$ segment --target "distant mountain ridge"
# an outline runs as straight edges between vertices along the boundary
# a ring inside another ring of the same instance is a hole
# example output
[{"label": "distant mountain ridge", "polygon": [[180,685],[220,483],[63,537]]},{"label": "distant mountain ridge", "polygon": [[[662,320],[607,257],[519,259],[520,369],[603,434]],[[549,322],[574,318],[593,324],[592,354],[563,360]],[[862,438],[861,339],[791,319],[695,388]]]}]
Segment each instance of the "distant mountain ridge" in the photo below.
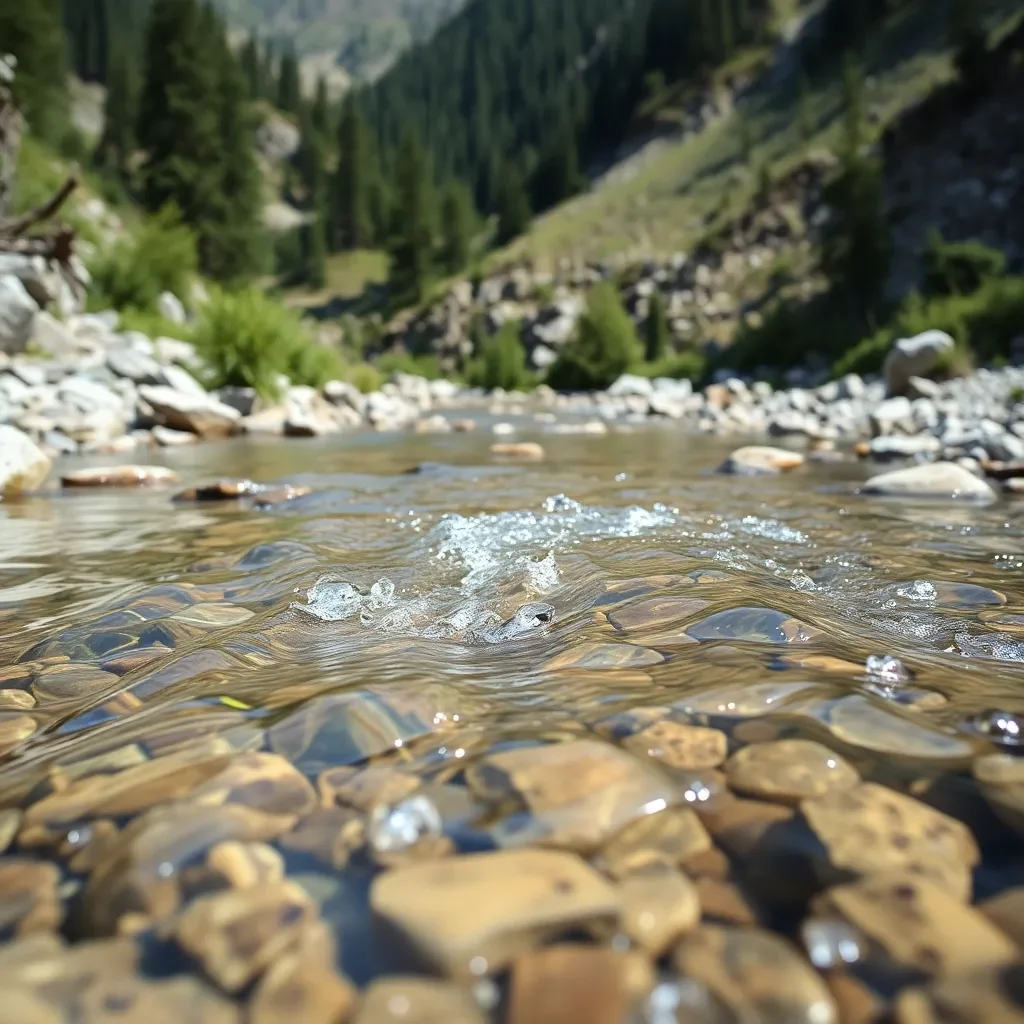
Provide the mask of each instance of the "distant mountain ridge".
[{"label": "distant mountain ridge", "polygon": [[467,0],[215,0],[215,5],[233,29],[257,32],[263,38],[292,44],[301,57],[323,56],[328,53],[336,55],[337,63],[353,78],[374,79],[387,70],[408,47],[428,37],[441,25],[465,6]]}]

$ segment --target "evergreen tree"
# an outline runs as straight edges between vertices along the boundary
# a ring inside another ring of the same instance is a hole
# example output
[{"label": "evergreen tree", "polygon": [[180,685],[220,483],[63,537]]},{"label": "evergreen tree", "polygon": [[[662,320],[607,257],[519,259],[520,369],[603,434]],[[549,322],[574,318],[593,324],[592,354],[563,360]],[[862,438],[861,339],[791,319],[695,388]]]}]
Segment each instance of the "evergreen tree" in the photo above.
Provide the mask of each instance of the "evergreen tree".
[{"label": "evergreen tree", "polygon": [[749,117],[741,110],[737,115],[739,120],[738,129],[738,138],[741,158],[744,165],[748,167],[751,165],[754,146],[753,132]]},{"label": "evergreen tree", "polygon": [[844,146],[849,153],[858,153],[863,146],[866,124],[863,99],[863,69],[849,51],[844,58],[843,67],[843,106],[844,128]]},{"label": "evergreen tree", "polygon": [[276,99],[276,104],[280,110],[292,113],[297,113],[301,103],[301,91],[297,56],[293,49],[288,49],[280,60]]},{"label": "evergreen tree", "polygon": [[263,98],[266,92],[266,84],[263,76],[264,68],[257,34],[253,30],[240,54],[241,65],[248,87],[249,96],[254,99]]},{"label": "evergreen tree", "polygon": [[142,202],[152,212],[172,204],[196,234],[202,270],[212,276],[230,281],[257,269],[261,254],[261,182],[251,140],[252,127],[246,110],[244,78],[227,45],[222,27],[210,8],[200,10],[194,0],[154,0],[146,34],[145,80],[140,99],[136,134],[139,145],[148,155],[141,170]]},{"label": "evergreen tree", "polygon": [[392,234],[390,283],[392,296],[397,303],[419,303],[426,295],[432,270],[433,232],[433,199],[429,162],[417,137],[412,131],[407,130],[396,164],[396,196]]},{"label": "evergreen tree", "polygon": [[531,193],[534,209],[546,209],[564,201],[579,192],[583,187],[583,177],[580,171],[578,144],[575,132],[568,123],[563,121],[562,127],[555,135],[545,155],[534,172],[531,182]]},{"label": "evergreen tree", "polygon": [[798,110],[798,117],[801,139],[805,144],[813,137],[815,128],[812,107],[812,97],[810,83],[806,74],[802,74],[799,81]]},{"label": "evergreen tree", "polygon": [[657,363],[665,357],[671,336],[671,331],[664,299],[660,290],[655,290],[650,300],[648,315],[645,322],[644,331],[645,358],[648,363]]},{"label": "evergreen tree", "polygon": [[519,169],[510,161],[504,165],[499,186],[498,205],[498,224],[496,242],[500,245],[505,245],[526,231],[529,226],[532,216],[529,199]]},{"label": "evergreen tree", "polygon": [[719,59],[723,61],[728,60],[735,52],[736,39],[734,19],[732,5],[732,0],[718,0],[718,28],[719,34],[718,41],[719,45],[718,52]]},{"label": "evergreen tree", "polygon": [[969,92],[978,93],[983,92],[990,78],[990,58],[984,22],[976,0],[952,0],[950,20],[950,40],[956,51],[955,62],[960,78]]},{"label": "evergreen tree", "polygon": [[339,126],[338,141],[338,163],[332,186],[332,229],[333,247],[338,251],[367,247],[375,233],[371,214],[369,189],[370,179],[369,142],[366,129],[355,97],[350,95],[345,101]]},{"label": "evergreen tree", "polygon": [[476,366],[471,369],[470,378],[473,384],[490,390],[500,388],[510,391],[522,389],[529,385],[531,376],[527,368],[525,349],[522,342],[522,325],[514,320],[503,324],[494,337],[483,339],[480,348],[481,354]]},{"label": "evergreen tree", "polygon": [[327,249],[324,219],[319,207],[313,220],[302,227],[302,244],[304,264],[303,273],[304,281],[311,289],[318,290],[325,286],[327,274]]},{"label": "evergreen tree", "polygon": [[58,141],[67,123],[66,44],[58,0],[0,0],[0,51],[13,54],[18,60],[14,85],[15,96],[32,132],[51,141]]},{"label": "evergreen tree", "polygon": [[317,83],[317,88],[310,114],[312,126],[323,139],[327,139],[330,132],[330,106],[328,97],[326,80],[324,76],[319,76]]},{"label": "evergreen tree", "polygon": [[467,187],[453,179],[446,187],[442,201],[441,228],[442,241],[440,259],[443,269],[450,274],[456,274],[463,270],[469,262],[474,214],[471,196]]},{"label": "evergreen tree", "polygon": [[315,130],[309,110],[303,109],[299,116],[300,136],[300,143],[293,160],[305,202],[308,206],[314,204],[317,198],[325,193],[324,183],[325,147],[320,133]]},{"label": "evergreen tree", "polygon": [[97,163],[122,178],[126,175],[129,159],[135,148],[135,121],[138,98],[138,86],[135,79],[134,68],[123,48],[119,47],[112,53],[104,109],[104,130],[98,146],[96,155]]}]

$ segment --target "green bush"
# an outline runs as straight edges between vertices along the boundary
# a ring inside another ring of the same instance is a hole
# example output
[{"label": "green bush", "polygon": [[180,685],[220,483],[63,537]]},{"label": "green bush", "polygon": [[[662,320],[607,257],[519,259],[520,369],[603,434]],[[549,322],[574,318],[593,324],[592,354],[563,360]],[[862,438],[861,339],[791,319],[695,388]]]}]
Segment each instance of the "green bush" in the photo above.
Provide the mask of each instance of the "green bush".
[{"label": "green bush", "polygon": [[439,379],[444,376],[435,356],[429,355],[414,355],[404,352],[391,352],[381,355],[376,362],[376,368],[386,379],[396,372],[400,372],[422,377],[431,380]]},{"label": "green bush", "polygon": [[343,378],[353,385],[363,394],[379,391],[384,381],[382,374],[376,367],[368,363],[362,362],[349,366]]},{"label": "green bush", "polygon": [[558,390],[593,390],[608,387],[620,376],[641,362],[642,352],[634,325],[624,307],[614,286],[606,281],[594,286],[589,296],[586,311],[579,323],[576,337],[567,344],[562,354],[549,372],[548,383]]},{"label": "green bush", "polygon": [[987,280],[1004,277],[1006,271],[1006,258],[1004,253],[978,242],[949,243],[944,240],[939,232],[935,231],[930,235],[924,255],[924,291],[927,296],[967,295],[977,291]]},{"label": "green bush", "polygon": [[315,344],[306,332],[297,314],[258,290],[251,288],[237,292],[215,291],[202,309],[190,338],[207,367],[206,382],[209,387],[238,386],[254,387],[261,395],[272,398],[278,396],[278,376],[284,374],[295,384],[319,385],[344,376],[345,366],[336,351]]},{"label": "green bush", "polygon": [[150,338],[167,337],[188,340],[191,332],[191,325],[178,325],[164,318],[160,313],[150,310],[140,310],[134,307],[129,307],[119,311],[120,315],[119,328],[124,331],[138,331]]},{"label": "green bush", "polygon": [[509,391],[529,389],[534,380],[527,367],[526,352],[521,340],[521,324],[510,322],[503,325],[498,333],[482,342],[480,357],[472,361],[467,372],[467,380],[472,385],[488,389],[501,388]]},{"label": "green bush", "polygon": [[694,349],[689,349],[676,353],[670,354],[658,361],[646,363],[639,372],[652,379],[663,377],[677,379],[689,379],[695,383],[701,381],[705,377],[707,370],[707,358],[701,351]]},{"label": "green bush", "polygon": [[196,241],[192,232],[182,224],[176,211],[170,206],[144,222],[133,237],[118,243],[102,258],[90,267],[93,279],[92,304],[121,309],[154,310],[160,294],[165,290],[183,297],[197,271]]}]

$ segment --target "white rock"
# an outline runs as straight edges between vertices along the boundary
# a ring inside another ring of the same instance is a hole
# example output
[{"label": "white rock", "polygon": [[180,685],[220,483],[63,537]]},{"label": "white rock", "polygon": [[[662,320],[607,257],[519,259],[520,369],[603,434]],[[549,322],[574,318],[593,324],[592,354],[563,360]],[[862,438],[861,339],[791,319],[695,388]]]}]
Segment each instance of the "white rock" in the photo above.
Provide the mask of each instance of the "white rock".
[{"label": "white rock", "polygon": [[719,468],[717,472],[738,475],[773,475],[799,468],[804,464],[804,456],[798,453],[782,449],[762,446],[749,446],[735,450]]},{"label": "white rock", "polygon": [[51,461],[32,439],[15,427],[0,425],[0,495],[7,495],[36,488],[44,482],[50,471]]},{"label": "white rock", "polygon": [[871,411],[870,418],[873,436],[881,436],[890,434],[898,430],[909,431],[913,430],[913,414],[909,400],[904,397],[894,397],[880,403]]},{"label": "white rock", "polygon": [[67,358],[82,350],[83,346],[68,326],[45,311],[39,311],[35,319],[31,341],[34,349],[47,356],[62,359]]},{"label": "white rock", "polygon": [[838,383],[839,387],[839,398],[850,400],[855,400],[860,398],[864,395],[866,388],[864,381],[859,375],[851,373],[839,379]]},{"label": "white rock", "polygon": [[157,301],[157,310],[163,318],[171,323],[180,326],[184,325],[187,320],[186,310],[180,299],[172,293],[165,291],[159,297]]},{"label": "white rock", "polygon": [[166,386],[152,386],[144,385],[139,388],[139,396],[152,408],[163,425],[176,429],[190,431],[204,437],[223,437],[238,433],[241,429],[241,413],[208,395],[191,395]]},{"label": "white rock", "polygon": [[941,448],[941,443],[937,437],[927,434],[909,436],[901,435],[883,436],[874,438],[870,443],[870,453],[872,457],[883,459],[890,458],[910,458],[937,454]]},{"label": "white rock", "polygon": [[304,386],[296,386],[288,390],[285,402],[286,415],[283,429],[286,436],[301,437],[312,437],[321,436],[337,432],[341,428],[334,414],[334,409],[320,394],[315,388]]},{"label": "white rock", "polygon": [[115,375],[132,381],[137,384],[157,384],[164,383],[162,369],[155,359],[133,348],[113,348],[107,354],[107,366]]},{"label": "white rock", "polygon": [[20,279],[12,275],[0,276],[0,351],[8,353],[16,353],[24,351],[33,335],[36,317],[40,308],[26,290]]},{"label": "white rock", "polygon": [[338,380],[333,380],[324,385],[323,392],[324,397],[334,406],[347,406],[362,415],[366,405],[366,398],[353,384]]},{"label": "white rock", "polygon": [[618,397],[636,396],[649,399],[654,392],[654,385],[650,379],[636,375],[627,373],[622,375],[609,387],[607,392],[609,396]]},{"label": "white rock", "polygon": [[179,366],[173,365],[165,365],[159,369],[163,383],[172,388],[183,393],[197,397],[204,397],[208,394],[201,384],[187,371]]},{"label": "white rock", "polygon": [[194,367],[199,361],[195,347],[190,343],[178,339],[166,337],[160,337],[154,340],[154,355],[161,364],[176,364],[188,367]]},{"label": "white rock", "polygon": [[953,499],[989,502],[996,500],[996,494],[989,485],[961,466],[951,462],[938,462],[913,467],[879,475],[868,480],[860,490],[864,495],[916,498]]},{"label": "white rock", "polygon": [[895,342],[886,359],[883,370],[887,390],[892,395],[903,394],[912,376],[926,377],[937,369],[942,358],[955,348],[955,340],[943,331],[931,330],[911,338],[901,339]]}]

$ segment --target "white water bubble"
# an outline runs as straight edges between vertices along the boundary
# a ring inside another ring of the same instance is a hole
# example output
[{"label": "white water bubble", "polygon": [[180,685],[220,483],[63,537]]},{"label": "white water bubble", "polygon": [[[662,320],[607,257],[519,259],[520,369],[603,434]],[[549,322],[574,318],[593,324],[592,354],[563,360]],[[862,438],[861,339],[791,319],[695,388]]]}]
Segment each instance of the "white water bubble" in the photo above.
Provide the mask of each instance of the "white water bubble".
[{"label": "white water bubble", "polygon": [[395,805],[381,804],[374,808],[369,821],[369,838],[371,847],[378,853],[399,852],[410,848],[425,838],[442,836],[443,830],[443,820],[433,801],[419,793]]},{"label": "white water bubble", "polygon": [[866,661],[865,669],[867,674],[877,681],[890,685],[906,682],[910,678],[910,674],[900,660],[890,655],[869,655]]},{"label": "white water bubble", "polygon": [[934,585],[928,581],[918,580],[908,584],[904,585],[897,588],[897,594],[905,599],[917,602],[934,602],[937,597],[937,591]]},{"label": "white water bubble", "polygon": [[583,511],[583,505],[579,502],[570,498],[563,494],[548,497],[544,502],[544,510],[549,513],[570,513],[575,514]]}]

